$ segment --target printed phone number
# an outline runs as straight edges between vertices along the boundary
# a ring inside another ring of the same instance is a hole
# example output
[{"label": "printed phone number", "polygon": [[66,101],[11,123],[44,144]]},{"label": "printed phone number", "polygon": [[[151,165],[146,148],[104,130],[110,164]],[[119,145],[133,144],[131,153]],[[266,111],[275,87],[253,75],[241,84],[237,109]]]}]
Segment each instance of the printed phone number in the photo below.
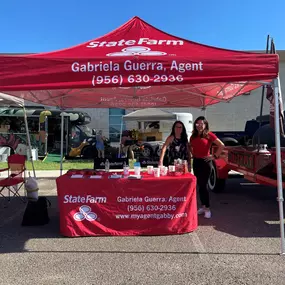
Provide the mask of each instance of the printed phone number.
[{"label": "printed phone number", "polygon": [[128,205],[127,207],[127,211],[130,212],[135,212],[152,211],[175,211],[176,209],[176,205],[146,205],[148,206],[140,205]]},{"label": "printed phone number", "polygon": [[[169,83],[178,82],[183,82],[183,76],[181,75],[176,75],[178,76],[172,75],[156,75],[152,76],[146,75],[142,75],[136,74],[138,75],[129,75],[127,78],[127,82],[132,84],[133,83],[162,83],[171,82]],[[123,83],[123,76],[121,75],[107,76],[96,76],[94,75],[92,79],[92,84],[93,86],[100,85],[107,85],[111,84],[122,85]]]}]

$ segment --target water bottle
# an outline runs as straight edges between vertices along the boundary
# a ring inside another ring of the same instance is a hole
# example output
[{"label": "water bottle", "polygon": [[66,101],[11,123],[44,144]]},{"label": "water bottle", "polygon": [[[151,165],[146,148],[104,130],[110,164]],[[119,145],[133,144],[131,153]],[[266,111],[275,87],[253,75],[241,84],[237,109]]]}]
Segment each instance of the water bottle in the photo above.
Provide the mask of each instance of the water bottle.
[{"label": "water bottle", "polygon": [[129,167],[126,163],[125,160],[123,166],[123,171],[124,177],[128,177],[129,175]]},{"label": "water bottle", "polygon": [[110,166],[109,161],[110,160],[106,159],[105,164],[105,172],[109,172]]},{"label": "water bottle", "polygon": [[185,174],[189,172],[188,169],[188,161],[187,160],[183,160],[183,173]]},{"label": "water bottle", "polygon": [[134,165],[134,169],[135,175],[140,176],[141,167],[140,162],[135,162]]}]

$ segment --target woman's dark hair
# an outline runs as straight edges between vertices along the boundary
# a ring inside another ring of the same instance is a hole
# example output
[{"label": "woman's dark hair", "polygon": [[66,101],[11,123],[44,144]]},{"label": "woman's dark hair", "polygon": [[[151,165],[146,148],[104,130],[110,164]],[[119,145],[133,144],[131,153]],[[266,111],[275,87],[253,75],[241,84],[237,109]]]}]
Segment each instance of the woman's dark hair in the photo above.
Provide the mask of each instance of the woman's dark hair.
[{"label": "woman's dark hair", "polygon": [[198,137],[199,135],[199,133],[196,126],[197,122],[201,120],[205,125],[205,127],[201,135],[200,136],[200,137],[205,138],[209,137],[208,136],[209,130],[209,124],[205,117],[203,116],[199,116],[194,122],[193,130],[192,135],[194,137]]},{"label": "woman's dark hair", "polygon": [[183,142],[189,143],[188,142],[188,138],[185,126],[181,121],[177,121],[173,124],[172,129],[170,136],[174,136],[175,138],[175,128],[177,124],[181,124],[182,125],[181,140]]}]

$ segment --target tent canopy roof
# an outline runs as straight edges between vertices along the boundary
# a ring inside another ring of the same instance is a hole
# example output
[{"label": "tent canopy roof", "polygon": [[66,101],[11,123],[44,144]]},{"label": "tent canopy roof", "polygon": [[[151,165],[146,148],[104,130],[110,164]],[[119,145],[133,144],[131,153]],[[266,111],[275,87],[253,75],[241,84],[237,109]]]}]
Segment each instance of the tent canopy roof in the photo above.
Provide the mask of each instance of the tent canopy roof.
[{"label": "tent canopy roof", "polygon": [[203,107],[220,102],[227,102],[234,97],[253,90],[277,77],[278,73],[278,55],[236,51],[207,46],[174,36],[155,28],[138,17],[134,17],[126,23],[115,30],[103,36],[71,48],[52,52],[36,54],[11,56],[7,55],[0,56],[0,91],[37,103],[62,107],[103,108],[115,107],[122,108],[177,107]]},{"label": "tent canopy roof", "polygon": [[123,120],[126,121],[151,121],[170,120],[175,120],[177,116],[175,115],[177,114],[172,113],[162,110],[154,108],[147,108],[145,109],[137,110],[128,114],[124,116],[123,115]]}]

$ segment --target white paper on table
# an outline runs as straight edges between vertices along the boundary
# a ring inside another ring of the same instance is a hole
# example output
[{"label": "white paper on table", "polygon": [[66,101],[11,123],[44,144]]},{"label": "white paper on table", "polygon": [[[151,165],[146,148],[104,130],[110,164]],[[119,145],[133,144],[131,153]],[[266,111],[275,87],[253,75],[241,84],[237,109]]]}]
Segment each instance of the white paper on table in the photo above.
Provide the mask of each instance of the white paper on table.
[{"label": "white paper on table", "polygon": [[93,175],[89,177],[92,179],[101,179],[102,177],[102,175]]},{"label": "white paper on table", "polygon": [[117,179],[122,178],[122,175],[112,175],[108,177],[112,179]]},{"label": "white paper on table", "polygon": [[75,174],[70,177],[72,178],[81,178],[84,176],[81,174]]}]

